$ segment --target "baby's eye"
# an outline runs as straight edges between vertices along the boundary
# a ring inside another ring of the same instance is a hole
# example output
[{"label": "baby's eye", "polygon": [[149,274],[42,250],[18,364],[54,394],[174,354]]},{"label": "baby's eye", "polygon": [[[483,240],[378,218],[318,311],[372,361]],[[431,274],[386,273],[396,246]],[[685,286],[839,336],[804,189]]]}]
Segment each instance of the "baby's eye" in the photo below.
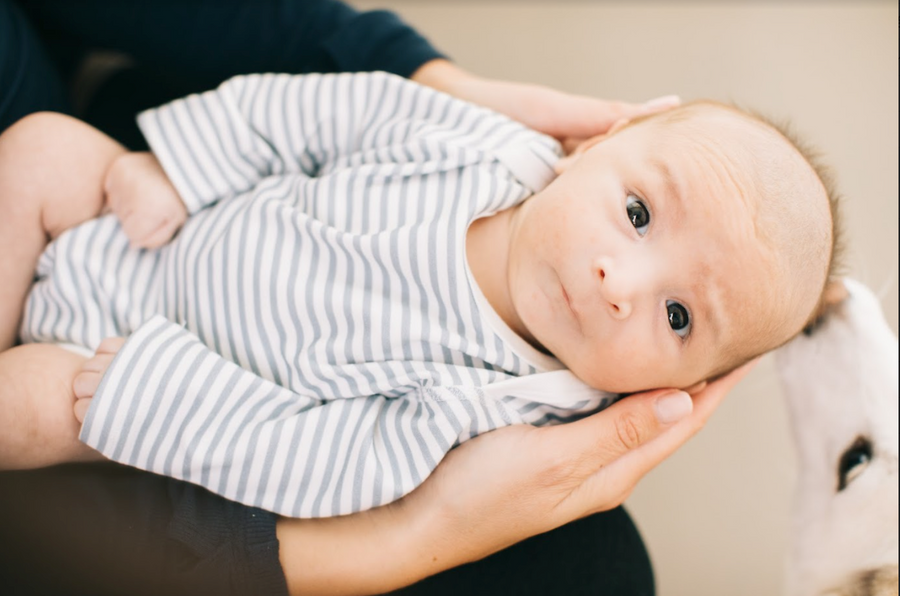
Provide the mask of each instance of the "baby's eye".
[{"label": "baby's eye", "polygon": [[667,317],[670,326],[680,338],[685,338],[690,333],[691,325],[690,316],[686,308],[681,304],[675,301],[669,300],[666,302],[667,310]]},{"label": "baby's eye", "polygon": [[650,222],[650,212],[642,201],[634,195],[628,194],[626,201],[626,212],[630,222],[641,236],[645,235]]}]

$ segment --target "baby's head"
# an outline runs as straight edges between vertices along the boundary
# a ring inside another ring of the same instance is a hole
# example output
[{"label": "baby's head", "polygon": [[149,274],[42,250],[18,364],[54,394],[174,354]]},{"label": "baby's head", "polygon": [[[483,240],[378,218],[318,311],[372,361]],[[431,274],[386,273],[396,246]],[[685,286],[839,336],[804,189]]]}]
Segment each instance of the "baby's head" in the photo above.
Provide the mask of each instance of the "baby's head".
[{"label": "baby's head", "polygon": [[786,342],[803,328],[817,307],[831,267],[835,243],[834,200],[821,171],[809,155],[773,125],[734,108],[710,102],[698,102],[631,122],[587,143],[559,164],[560,177],[519,209],[513,225],[509,270],[510,294],[527,339],[553,353],[578,376],[594,387],[618,393],[665,386],[686,387],[721,375],[747,361]]}]

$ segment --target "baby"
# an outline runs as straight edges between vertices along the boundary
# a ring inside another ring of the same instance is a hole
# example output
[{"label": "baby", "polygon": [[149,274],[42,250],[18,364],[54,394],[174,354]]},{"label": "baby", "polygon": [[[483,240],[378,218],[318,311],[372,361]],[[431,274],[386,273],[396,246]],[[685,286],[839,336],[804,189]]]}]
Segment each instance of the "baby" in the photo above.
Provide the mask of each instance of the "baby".
[{"label": "baby", "polygon": [[[50,114],[59,136],[45,146],[13,131],[0,138],[0,153],[17,156],[44,150],[46,171],[64,173],[71,163],[55,155],[74,155],[91,193],[69,186],[67,195],[35,192],[43,217],[20,218],[11,199],[0,206],[17,239],[38,238],[24,259],[2,251],[7,280],[24,280],[0,296],[0,318],[27,343],[70,344],[98,351],[78,378],[103,375],[97,391],[74,388],[82,444],[43,461],[100,456],[199,484],[230,499],[298,518],[352,513],[395,500],[422,482],[450,448],[476,435],[508,424],[553,424],[592,414],[622,394],[657,387],[693,387],[787,341],[803,327],[820,300],[834,248],[831,202],[821,179],[801,152],[773,127],[732,108],[702,102],[620,125],[561,159],[557,142],[492,112],[384,73],[332,75],[254,75],[231,79],[216,90],[178,100],[138,117],[153,154],[127,154],[97,132]],[[24,427],[3,432],[0,465],[23,466],[12,445],[26,443]],[[35,173],[9,167],[0,179],[0,198],[24,187]],[[98,216],[103,179],[115,215]],[[71,397],[53,406],[72,413]],[[0,361],[0,371],[14,375],[9,359]],[[164,241],[184,221],[173,242]],[[36,281],[28,290],[38,254]]]}]

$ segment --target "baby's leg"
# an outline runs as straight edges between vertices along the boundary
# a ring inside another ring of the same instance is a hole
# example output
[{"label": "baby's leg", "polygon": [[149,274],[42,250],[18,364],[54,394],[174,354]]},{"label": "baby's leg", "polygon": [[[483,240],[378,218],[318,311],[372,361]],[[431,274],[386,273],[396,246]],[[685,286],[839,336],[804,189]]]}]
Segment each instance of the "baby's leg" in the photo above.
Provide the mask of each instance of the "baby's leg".
[{"label": "baby's leg", "polygon": [[0,352],[14,345],[26,296],[32,283],[37,261],[46,244],[64,231],[100,214],[104,201],[103,184],[106,173],[112,161],[127,150],[115,141],[88,125],[65,115],[47,112],[28,115],[0,134],[0,281]]},{"label": "baby's leg", "polygon": [[76,400],[73,388],[74,379],[80,372],[87,359],[55,345],[45,344],[28,344],[15,347],[0,353],[0,470],[34,468],[65,462],[103,460],[101,455],[78,440],[80,425],[73,412]]}]

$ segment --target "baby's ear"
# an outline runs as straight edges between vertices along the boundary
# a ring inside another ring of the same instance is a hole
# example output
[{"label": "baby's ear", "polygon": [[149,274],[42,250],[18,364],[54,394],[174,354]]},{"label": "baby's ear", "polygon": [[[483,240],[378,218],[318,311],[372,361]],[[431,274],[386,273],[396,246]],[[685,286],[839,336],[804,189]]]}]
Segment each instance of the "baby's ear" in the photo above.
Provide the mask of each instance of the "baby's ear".
[{"label": "baby's ear", "polygon": [[604,133],[579,142],[570,152],[567,148],[567,154],[556,163],[554,167],[555,172],[558,176],[578,160],[586,151],[601,141],[613,135],[629,123],[629,118],[623,117],[614,122],[610,128]]}]

